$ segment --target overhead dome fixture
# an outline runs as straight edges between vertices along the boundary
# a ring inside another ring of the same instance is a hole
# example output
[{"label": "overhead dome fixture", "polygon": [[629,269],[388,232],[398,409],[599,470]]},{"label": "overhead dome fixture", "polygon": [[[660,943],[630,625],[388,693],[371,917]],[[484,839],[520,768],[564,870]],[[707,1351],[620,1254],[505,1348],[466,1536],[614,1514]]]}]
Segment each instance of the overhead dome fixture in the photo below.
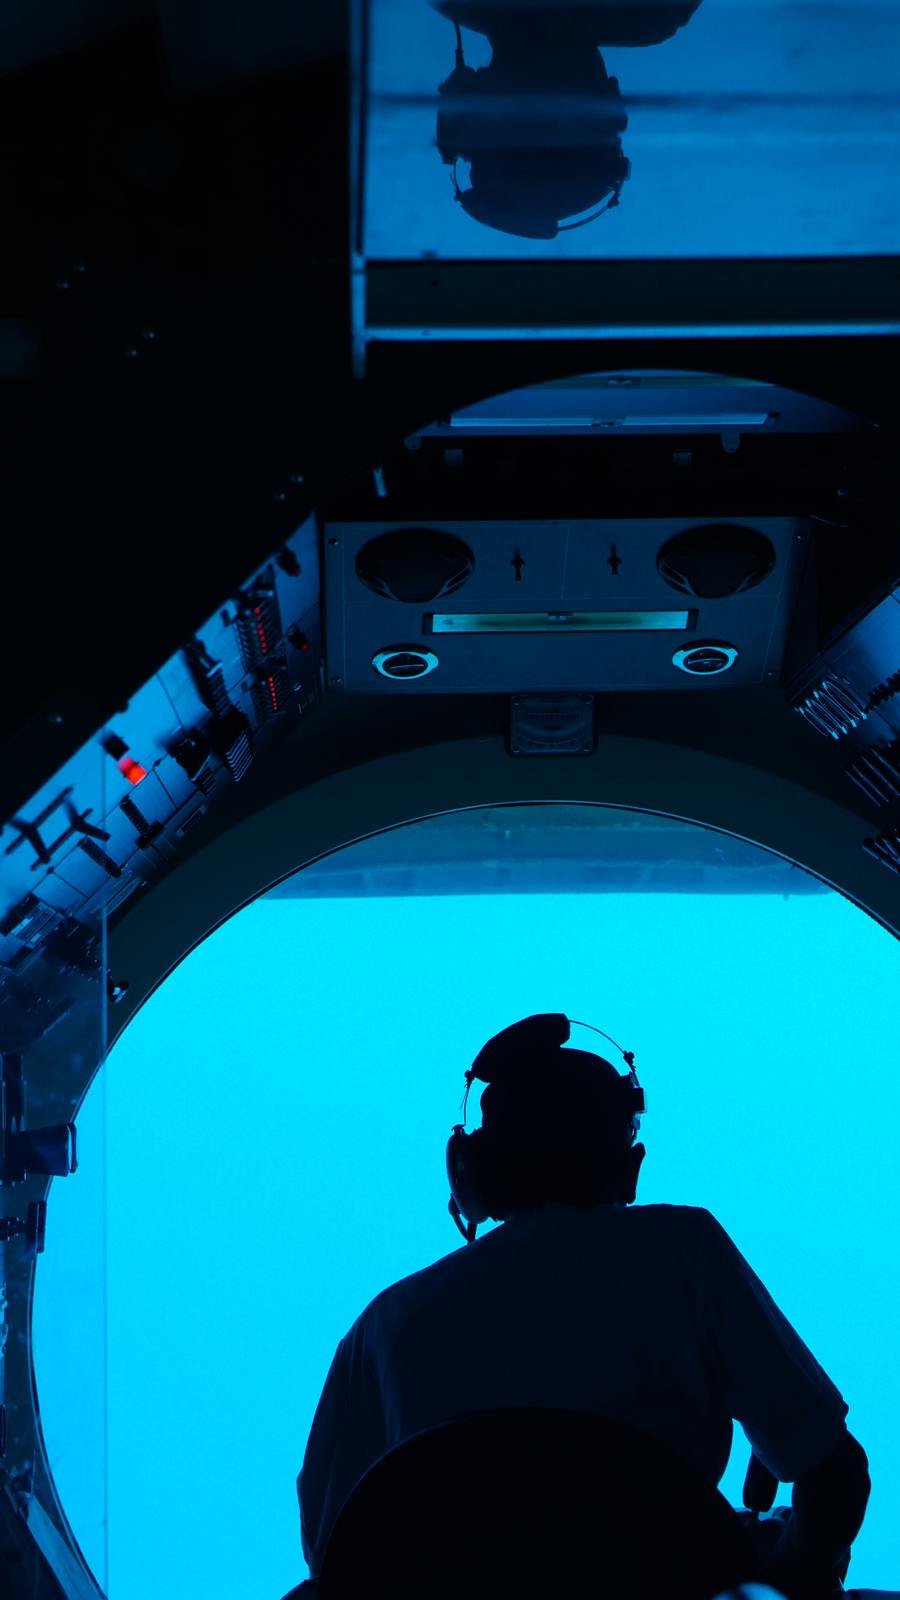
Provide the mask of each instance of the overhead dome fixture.
[{"label": "overhead dome fixture", "polygon": [[712,676],[729,670],[738,658],[739,652],[735,647],[719,641],[708,640],[695,642],[676,651],[673,657],[673,664],[680,670],[690,675],[701,676]]},{"label": "overhead dome fixture", "polygon": [[475,565],[474,554],[461,538],[435,529],[414,526],[393,530],[376,537],[361,548],[356,556],[356,574],[360,581],[375,593],[394,600],[413,603],[431,602],[458,591],[471,576]]},{"label": "overhead dome fixture", "polygon": [[380,651],[372,658],[372,666],[381,675],[389,679],[406,681],[421,678],[434,671],[438,665],[438,658],[433,652],[416,647],[404,647],[400,646]]},{"label": "overhead dome fixture", "polygon": [[776,551],[770,540],[756,529],[732,523],[715,523],[691,528],[675,536],[663,545],[657,555],[657,570],[668,586],[702,599],[727,598],[756,586],[771,573],[776,564]]}]

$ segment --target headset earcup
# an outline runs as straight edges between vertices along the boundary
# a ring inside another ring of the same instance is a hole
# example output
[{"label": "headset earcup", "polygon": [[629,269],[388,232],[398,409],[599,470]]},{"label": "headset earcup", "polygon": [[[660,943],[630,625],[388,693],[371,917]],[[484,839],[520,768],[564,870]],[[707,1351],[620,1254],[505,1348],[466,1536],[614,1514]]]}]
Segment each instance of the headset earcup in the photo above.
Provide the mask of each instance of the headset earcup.
[{"label": "headset earcup", "polygon": [[485,1202],[484,1188],[479,1157],[482,1140],[481,1129],[469,1134],[456,1127],[449,1138],[446,1153],[447,1174],[451,1193],[464,1217],[470,1222],[477,1224],[486,1221],[490,1213]]}]

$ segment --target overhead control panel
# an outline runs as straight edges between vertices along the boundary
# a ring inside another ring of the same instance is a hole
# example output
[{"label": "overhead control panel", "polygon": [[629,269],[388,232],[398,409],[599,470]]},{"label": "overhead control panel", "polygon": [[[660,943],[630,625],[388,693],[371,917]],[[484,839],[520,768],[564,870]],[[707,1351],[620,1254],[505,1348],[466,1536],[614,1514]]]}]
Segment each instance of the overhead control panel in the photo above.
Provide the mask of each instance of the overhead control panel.
[{"label": "overhead control panel", "polygon": [[386,694],[684,690],[758,684],[778,677],[795,600],[810,542],[811,524],[800,517],[763,517],[746,522],[668,517],[448,522],[437,525],[332,522],[325,527],[327,681],[330,689]]}]

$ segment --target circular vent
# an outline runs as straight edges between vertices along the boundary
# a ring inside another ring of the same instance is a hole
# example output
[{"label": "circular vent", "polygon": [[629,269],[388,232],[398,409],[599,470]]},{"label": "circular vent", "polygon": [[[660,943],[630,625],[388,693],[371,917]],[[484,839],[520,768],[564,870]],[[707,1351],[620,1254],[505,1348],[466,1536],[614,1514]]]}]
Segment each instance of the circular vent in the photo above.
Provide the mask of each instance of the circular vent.
[{"label": "circular vent", "polygon": [[395,647],[378,652],[372,659],[372,665],[379,674],[387,678],[404,681],[423,677],[434,671],[438,665],[438,658],[433,652],[414,647]]},{"label": "circular vent", "polygon": [[475,565],[473,552],[460,538],[442,531],[423,527],[406,527],[381,534],[362,547],[356,556],[356,574],[360,581],[373,592],[390,599],[415,603],[430,602],[458,591],[471,576]]},{"label": "circular vent", "polygon": [[756,586],[775,568],[776,552],[770,540],[756,529],[736,524],[716,523],[686,530],[666,542],[657,554],[657,571],[669,586],[698,598],[713,599],[726,598]]},{"label": "circular vent", "polygon": [[738,658],[739,652],[736,648],[718,641],[701,641],[678,650],[673,657],[673,664],[682,671],[691,675],[708,676],[724,672],[730,669]]}]

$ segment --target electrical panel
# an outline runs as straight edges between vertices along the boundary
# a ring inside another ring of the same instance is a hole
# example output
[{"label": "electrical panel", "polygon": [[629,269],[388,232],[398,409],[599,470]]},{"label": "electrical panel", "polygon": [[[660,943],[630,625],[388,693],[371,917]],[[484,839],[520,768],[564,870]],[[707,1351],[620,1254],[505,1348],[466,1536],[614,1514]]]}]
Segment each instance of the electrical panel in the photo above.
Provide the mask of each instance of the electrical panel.
[{"label": "electrical panel", "polygon": [[[98,973],[100,958],[98,923],[101,913],[112,914],[179,852],[183,840],[233,784],[242,782],[263,750],[321,699],[320,593],[317,530],[312,518],[166,662],[107,726],[101,729],[7,823],[0,838],[0,1049],[24,1048],[30,967],[46,992],[49,974]],[[57,1017],[32,1018],[40,1034]]]},{"label": "electrical panel", "polygon": [[823,641],[820,648],[786,686],[792,704],[803,720],[821,736],[845,750],[845,775],[885,817],[884,831],[866,842],[865,848],[876,859],[900,876],[900,583],[848,618]]}]

